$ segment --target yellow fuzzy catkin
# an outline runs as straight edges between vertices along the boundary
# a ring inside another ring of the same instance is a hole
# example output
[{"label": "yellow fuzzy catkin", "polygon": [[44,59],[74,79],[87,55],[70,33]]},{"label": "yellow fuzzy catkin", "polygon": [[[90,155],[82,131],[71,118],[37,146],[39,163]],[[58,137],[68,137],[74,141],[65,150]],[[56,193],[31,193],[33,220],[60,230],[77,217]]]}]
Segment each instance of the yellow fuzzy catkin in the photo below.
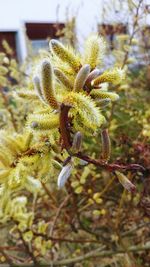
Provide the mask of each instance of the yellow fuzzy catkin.
[{"label": "yellow fuzzy catkin", "polygon": [[34,88],[37,95],[41,101],[45,103],[42,93],[41,89],[40,80],[38,76],[34,76],[33,78]]},{"label": "yellow fuzzy catkin", "polygon": [[124,78],[125,74],[124,70],[120,68],[113,68],[115,69],[105,71],[102,75],[99,76],[91,82],[92,87],[93,86],[96,86],[100,84],[101,83],[109,82],[110,83],[117,84],[121,82]]},{"label": "yellow fuzzy catkin", "polygon": [[86,80],[90,72],[90,65],[86,64],[84,65],[83,65],[81,69],[79,71],[76,77],[74,84],[74,91],[78,92],[82,90],[84,86]]},{"label": "yellow fuzzy catkin", "polygon": [[10,170],[0,169],[0,182],[4,182],[5,180],[8,176],[10,172]]},{"label": "yellow fuzzy catkin", "polygon": [[93,130],[95,130],[99,127],[105,122],[105,118],[104,117],[100,112],[99,108],[97,108],[93,100],[88,96],[82,93],[71,92],[66,96],[64,97],[63,102],[63,103],[67,105],[71,105],[72,107],[70,111],[73,116],[75,116],[74,120],[76,120],[76,118],[80,117],[81,121],[82,122],[78,121],[77,123],[85,125],[89,128]]},{"label": "yellow fuzzy catkin", "polygon": [[31,127],[34,130],[48,130],[53,129],[58,127],[59,123],[59,118],[58,114],[53,115],[51,114],[36,114],[29,116],[28,124],[30,128]]},{"label": "yellow fuzzy catkin", "polygon": [[23,139],[24,139],[23,148],[24,151],[28,149],[31,143],[33,138],[33,134],[32,133],[28,131],[25,135]]},{"label": "yellow fuzzy catkin", "polygon": [[44,98],[44,99],[47,103],[48,104],[54,109],[58,109],[59,106],[58,105],[55,94],[53,82],[54,77],[53,76],[53,70],[51,64],[48,60],[44,60],[42,63],[41,68],[41,82],[42,94]]},{"label": "yellow fuzzy catkin", "polygon": [[15,155],[21,152],[22,148],[21,150],[21,142],[14,137],[8,136],[3,136],[2,138],[2,142],[11,153]]},{"label": "yellow fuzzy catkin", "polygon": [[119,95],[115,93],[111,92],[103,91],[100,89],[93,89],[90,94],[92,98],[93,96],[94,100],[95,98],[100,99],[110,99],[113,103],[113,101],[117,101],[119,99]]},{"label": "yellow fuzzy catkin", "polygon": [[60,59],[64,62],[68,64],[71,68],[73,70],[76,72],[80,69],[80,64],[81,66],[79,59],[75,54],[71,48],[70,49],[63,46],[59,41],[52,39],[50,42],[50,51]]},{"label": "yellow fuzzy catkin", "polygon": [[8,153],[4,153],[6,152],[2,150],[5,150],[1,147],[0,146],[1,151],[0,152],[0,162],[6,167],[8,167],[10,164],[10,159],[7,154]]},{"label": "yellow fuzzy catkin", "polygon": [[88,64],[92,67],[90,68],[93,69],[98,65],[99,65],[104,54],[105,48],[105,43],[102,37],[100,37],[96,34],[92,34],[87,40],[85,44],[85,51],[83,59],[83,64]]},{"label": "yellow fuzzy catkin", "polygon": [[18,90],[17,93],[18,96],[26,99],[33,100],[37,100],[38,98],[37,93],[36,95],[35,91],[31,90],[29,91],[28,89],[28,91],[25,89],[20,89],[22,90]]},{"label": "yellow fuzzy catkin", "polygon": [[60,70],[56,68],[54,69],[54,73],[58,80],[65,86],[67,90],[72,90],[73,88],[73,87],[72,83],[64,73]]},{"label": "yellow fuzzy catkin", "polygon": [[39,154],[35,154],[35,155],[26,156],[22,157],[19,161],[19,163],[23,163],[26,167],[28,165],[29,166],[35,164],[37,164],[38,160],[39,160],[40,156]]}]

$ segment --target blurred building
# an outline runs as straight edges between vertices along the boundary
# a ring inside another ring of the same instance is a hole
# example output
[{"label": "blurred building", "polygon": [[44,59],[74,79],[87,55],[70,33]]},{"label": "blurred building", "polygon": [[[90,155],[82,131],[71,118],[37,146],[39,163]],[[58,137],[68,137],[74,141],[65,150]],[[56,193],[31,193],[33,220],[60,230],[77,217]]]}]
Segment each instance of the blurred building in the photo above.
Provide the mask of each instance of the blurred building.
[{"label": "blurred building", "polygon": [[[17,0],[1,0],[0,33],[0,50],[4,49],[1,44],[3,39],[7,40],[10,45],[14,50],[14,56],[21,60],[23,60],[28,54],[27,36],[31,42],[35,54],[39,48],[48,48],[48,38],[58,38],[58,31],[61,31],[65,26],[66,21],[75,16],[76,22],[76,33],[81,49],[84,40],[89,33],[98,31],[102,34],[105,34],[110,42],[111,49],[113,49],[114,34],[127,33],[129,29],[128,25],[130,21],[128,17],[128,8],[126,0],[121,1],[117,0],[65,0],[27,0],[23,1]],[[149,17],[145,23],[148,31],[150,22],[150,18]],[[147,13],[150,13],[150,5],[147,4]]]}]

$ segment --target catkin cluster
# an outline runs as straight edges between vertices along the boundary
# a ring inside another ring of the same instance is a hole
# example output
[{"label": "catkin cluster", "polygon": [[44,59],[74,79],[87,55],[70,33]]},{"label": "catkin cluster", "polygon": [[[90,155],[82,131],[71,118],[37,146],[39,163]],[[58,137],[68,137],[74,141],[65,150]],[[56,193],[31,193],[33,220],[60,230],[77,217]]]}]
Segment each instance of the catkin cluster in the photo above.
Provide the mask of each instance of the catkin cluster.
[{"label": "catkin cluster", "polygon": [[124,77],[124,70],[117,68],[110,69],[103,72],[99,69],[105,50],[105,43],[103,39],[97,35],[91,35],[85,43],[85,52],[81,55],[77,53],[70,47],[66,47],[57,40],[50,40],[50,56],[41,62],[37,72],[33,78],[34,90],[27,92],[23,91],[19,91],[20,96],[26,96],[30,99],[39,99],[42,108],[39,112],[35,111],[36,112],[29,117],[28,126],[34,131],[42,132],[49,130],[58,129],[60,125],[59,116],[62,104],[70,107],[69,113],[69,117],[71,125],[71,131],[74,132],[79,131],[86,135],[93,133],[100,129],[106,122],[103,112],[104,108],[111,102],[117,101],[120,97],[114,92],[110,92],[106,89],[109,82],[115,85],[121,82]]},{"label": "catkin cluster", "polygon": [[[105,129],[107,121],[105,117],[105,110],[110,103],[120,99],[117,93],[108,91],[108,85],[111,84],[115,85],[120,83],[124,77],[124,70],[116,67],[102,72],[100,67],[105,51],[105,43],[103,39],[97,35],[91,35],[85,43],[85,50],[83,55],[77,53],[70,47],[66,47],[57,40],[50,40],[50,54],[40,62],[33,77],[33,88],[29,90],[19,90],[17,94],[21,97],[25,97],[33,103],[35,103],[35,108],[33,113],[28,116],[27,123],[27,130],[34,136],[34,141],[40,140],[49,140],[51,148],[48,152],[39,152],[29,156],[18,158],[13,170],[8,168],[1,173],[1,177],[9,176],[9,183],[14,180],[14,185],[20,184],[23,180],[21,177],[25,167],[30,165],[29,170],[31,172],[31,165],[33,166],[42,160],[46,162],[53,157],[50,151],[51,149],[53,154],[58,152],[58,144],[62,149],[66,149],[71,156],[71,159],[62,170],[58,178],[58,186],[62,187],[72,172],[74,161],[72,156],[81,150],[76,148],[81,144],[81,136],[90,136],[101,131],[102,154],[101,159],[105,164],[109,160],[111,152],[111,146],[108,131]],[[15,141],[13,149],[21,149]],[[44,167],[44,174],[49,172],[47,165]],[[26,152],[21,150],[19,155]],[[29,177],[25,171],[25,176]]]}]

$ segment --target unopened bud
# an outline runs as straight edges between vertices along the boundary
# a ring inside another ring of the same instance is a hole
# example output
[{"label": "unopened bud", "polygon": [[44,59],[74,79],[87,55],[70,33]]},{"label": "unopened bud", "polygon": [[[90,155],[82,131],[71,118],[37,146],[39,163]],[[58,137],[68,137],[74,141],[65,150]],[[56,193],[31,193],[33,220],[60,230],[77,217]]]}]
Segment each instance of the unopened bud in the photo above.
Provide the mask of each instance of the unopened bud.
[{"label": "unopened bud", "polygon": [[74,91],[78,92],[82,90],[80,89],[83,89],[84,86],[87,78],[90,72],[90,65],[86,64],[84,65],[83,65],[81,69],[79,71],[76,77],[74,85]]},{"label": "unopened bud", "polygon": [[59,189],[63,187],[65,184],[67,180],[71,174],[72,170],[72,165],[73,164],[69,163],[63,167],[58,177],[58,179],[57,184]]},{"label": "unopened bud", "polygon": [[107,162],[109,160],[111,152],[111,144],[109,136],[108,131],[109,130],[106,129],[102,130],[101,134],[102,146],[102,159]]},{"label": "unopened bud", "polygon": [[101,73],[101,71],[100,70],[95,68],[88,76],[86,82],[86,84],[90,84],[92,80],[99,76]]},{"label": "unopened bud", "polygon": [[31,124],[31,128],[38,128],[38,123],[33,121]]},{"label": "unopened bud", "polygon": [[134,184],[123,174],[118,171],[115,172],[119,181],[123,186],[124,188],[130,192],[134,192],[136,188]]},{"label": "unopened bud", "polygon": [[69,90],[72,90],[73,88],[73,86],[71,82],[65,74],[60,70],[56,68],[54,70],[55,75],[60,82]]},{"label": "unopened bud", "polygon": [[74,136],[73,141],[72,150],[74,153],[78,153],[81,149],[82,141],[82,134],[79,132],[77,132]]},{"label": "unopened bud", "polygon": [[42,93],[41,89],[40,80],[38,76],[34,76],[33,78],[34,88],[37,95],[41,101],[45,103]]}]

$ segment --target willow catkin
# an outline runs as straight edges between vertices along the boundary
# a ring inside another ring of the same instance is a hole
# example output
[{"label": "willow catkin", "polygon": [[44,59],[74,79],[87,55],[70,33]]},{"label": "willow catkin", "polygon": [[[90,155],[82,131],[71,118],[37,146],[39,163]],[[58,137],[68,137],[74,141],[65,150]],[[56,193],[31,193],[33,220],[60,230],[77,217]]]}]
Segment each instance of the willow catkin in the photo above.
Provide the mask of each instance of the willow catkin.
[{"label": "willow catkin", "polygon": [[59,124],[59,118],[58,114],[54,115],[48,114],[35,114],[30,116],[29,117],[28,123],[29,127],[30,127],[35,130],[47,130],[57,128]]},{"label": "willow catkin", "polygon": [[116,84],[120,83],[124,78],[125,73],[123,72],[125,71],[120,68],[116,68],[114,69],[105,71],[102,75],[99,76],[91,82],[92,87],[93,86],[96,86],[100,84],[101,83],[110,82],[108,83]]},{"label": "willow catkin", "polygon": [[22,90],[18,90],[16,93],[19,97],[31,100],[37,100],[38,99],[37,95],[34,90],[28,90],[28,91],[25,89],[20,89]]},{"label": "willow catkin", "polygon": [[113,101],[117,101],[119,99],[119,95],[113,92],[110,92],[104,91],[100,89],[93,89],[90,94],[92,98],[97,99],[107,99],[109,98],[113,103]]},{"label": "willow catkin", "polygon": [[40,83],[40,80],[38,76],[34,76],[33,78],[34,88],[37,95],[41,101],[45,103],[45,101],[43,97]]},{"label": "willow catkin", "polygon": [[85,51],[83,59],[83,63],[85,64],[89,64],[91,67],[91,69],[93,69],[98,65],[99,65],[104,54],[105,50],[105,43],[102,37],[100,37],[96,34],[92,34],[87,40],[85,44]]},{"label": "willow catkin", "polygon": [[85,84],[85,82],[90,72],[90,66],[91,65],[85,64],[79,71],[76,77],[74,84],[74,91],[78,92],[81,91],[81,88],[82,90]]},{"label": "willow catkin", "polygon": [[5,181],[7,178],[10,172],[10,170],[0,169],[0,183],[5,182]]},{"label": "willow catkin", "polygon": [[75,72],[79,70],[80,66],[80,63],[78,58],[73,52],[71,49],[68,49],[62,45],[59,41],[52,39],[50,42],[50,51],[54,54],[62,61],[68,64]]},{"label": "willow catkin", "polygon": [[73,88],[73,86],[71,82],[65,74],[60,70],[56,68],[54,69],[54,73],[57,78],[68,90],[72,90]]},{"label": "willow catkin", "polygon": [[41,68],[41,84],[42,94],[46,102],[54,109],[58,109],[58,103],[56,99],[54,86],[53,81],[54,77],[53,76],[53,70],[51,64],[48,60],[44,60],[42,63]]},{"label": "willow catkin", "polygon": [[109,136],[108,131],[107,129],[103,129],[101,133],[102,149],[102,159],[107,162],[109,160],[111,153],[111,144]]},{"label": "willow catkin", "polygon": [[71,112],[73,117],[74,117],[74,125],[75,127],[75,124],[82,127],[77,127],[77,128],[80,132],[80,128],[82,129],[81,132],[83,132],[83,126],[87,127],[93,131],[94,131],[103,124],[105,123],[105,118],[101,113],[98,107],[96,107],[95,103],[92,99],[91,97],[79,92],[80,93],[75,92],[71,92],[64,97],[63,102],[64,105],[68,105],[73,107],[70,112]]}]

